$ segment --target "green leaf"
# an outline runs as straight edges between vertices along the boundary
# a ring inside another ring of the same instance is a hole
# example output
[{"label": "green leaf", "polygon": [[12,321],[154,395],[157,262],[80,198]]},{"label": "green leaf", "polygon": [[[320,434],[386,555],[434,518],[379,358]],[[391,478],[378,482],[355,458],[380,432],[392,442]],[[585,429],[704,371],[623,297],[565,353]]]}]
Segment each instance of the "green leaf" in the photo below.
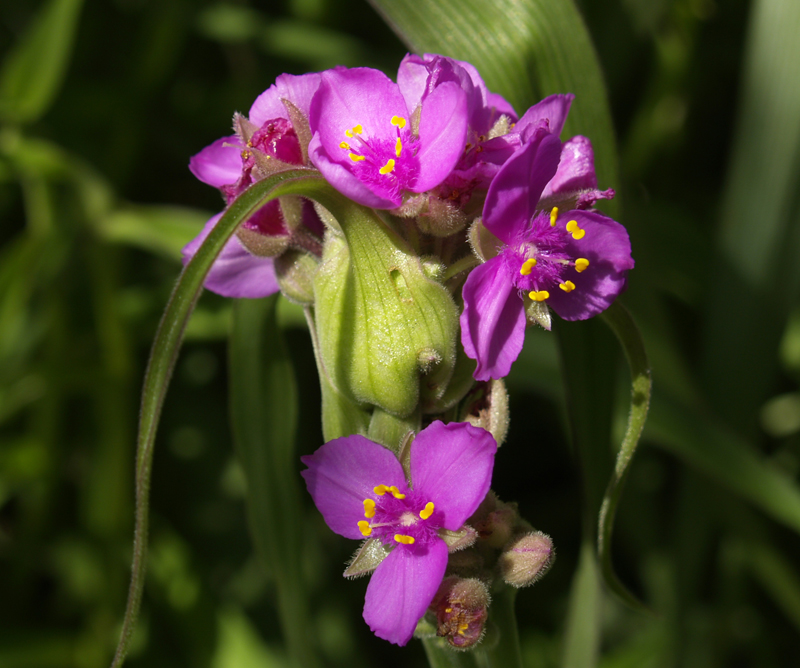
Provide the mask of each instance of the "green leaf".
[{"label": "green leaf", "polygon": [[592,543],[588,541],[584,541],[581,551],[578,567],[574,576],[569,602],[565,632],[562,664],[563,668],[592,668],[597,665],[600,644],[602,592],[600,584],[600,574]]},{"label": "green leaf", "polygon": [[69,61],[77,27],[82,0],[51,0],[41,8],[21,41],[6,58],[0,76],[0,117],[7,121],[22,123],[34,122],[47,111],[62,84]]},{"label": "green leaf", "polygon": [[202,288],[203,283],[214,261],[240,224],[268,201],[283,195],[300,195],[321,200],[322,205],[333,206],[342,198],[314,171],[299,169],[276,174],[251,186],[234,201],[205,240],[191,261],[183,270],[167,305],[155,337],[144,381],[137,445],[136,474],[136,522],[134,534],[134,555],[128,601],[120,639],[112,666],[117,668],[124,662],[140,607],[146,565],[149,513],[149,493],[154,443],[162,407],[186,327]]},{"label": "green leaf", "polygon": [[180,260],[182,247],[198,234],[210,216],[198,210],[182,207],[154,206],[137,206],[115,210],[105,218],[98,227],[100,234],[109,241],[133,246],[162,255],[170,259]]},{"label": "green leaf", "polygon": [[263,300],[237,300],[234,307],[233,327],[230,342],[230,407],[235,445],[247,482],[247,504],[250,529],[257,551],[275,577],[281,625],[290,653],[296,665],[304,668],[318,665],[307,631],[310,617],[301,566],[303,516],[298,482],[299,462],[294,453],[299,397],[292,366],[277,319],[278,294]]},{"label": "green leaf", "polygon": [[614,571],[611,556],[611,540],[616,509],[620,500],[624,483],[646,421],[650,400],[652,383],[649,362],[639,330],[625,307],[618,300],[601,316],[616,335],[626,355],[631,375],[631,405],[624,437],[618,453],[614,471],[605,494],[599,514],[598,541],[598,554],[604,579],[612,591],[633,608],[644,611],[644,607],[619,580]]},{"label": "green leaf", "polygon": [[[610,111],[600,66],[585,25],[572,0],[505,0],[500,11],[497,3],[490,0],[369,0],[412,51],[438,53],[473,63],[492,91],[502,94],[521,113],[541,98],[554,93],[572,92],[576,95],[563,136],[582,134],[592,139],[599,183],[604,187],[619,185],[616,151]],[[613,201],[607,211],[616,211]]]},{"label": "green leaf", "polygon": [[797,186],[800,175],[800,57],[800,4],[794,0],[758,0],[752,4],[736,133],[724,193],[718,239],[719,254],[703,290],[706,296],[703,373],[709,402],[738,430],[757,435],[756,410],[773,389],[779,369],[775,352],[791,307],[795,305],[800,291],[800,266],[797,261],[800,244]]},{"label": "green leaf", "polygon": [[671,452],[685,462],[733,491],[759,508],[777,521],[800,533],[800,488],[786,475],[766,462],[750,443],[705,414],[697,406],[675,401],[656,392],[651,406],[649,419],[645,432],[645,438]]}]

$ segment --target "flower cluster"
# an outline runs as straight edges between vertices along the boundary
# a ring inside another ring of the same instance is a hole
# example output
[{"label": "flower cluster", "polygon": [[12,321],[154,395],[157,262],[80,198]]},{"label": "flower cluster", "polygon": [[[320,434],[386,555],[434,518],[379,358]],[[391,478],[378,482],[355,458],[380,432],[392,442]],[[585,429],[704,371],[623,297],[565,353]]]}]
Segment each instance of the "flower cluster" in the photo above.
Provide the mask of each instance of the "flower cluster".
[{"label": "flower cluster", "polygon": [[[343,536],[365,541],[345,575],[373,573],[367,592],[363,616],[376,635],[401,645],[409,641],[423,615],[453,647],[464,649],[481,640],[494,579],[516,588],[535,582],[553,561],[551,540],[520,518],[513,504],[503,505],[489,490],[495,453],[508,425],[508,401],[502,382],[520,353],[528,323],[551,329],[551,309],[564,320],[585,320],[605,310],[626,287],[627,273],[635,265],[624,226],[593,208],[597,201],[614,197],[614,190],[598,190],[591,142],[584,136],[560,139],[574,95],[551,95],[519,116],[505,99],[490,91],[474,66],[440,55],[406,55],[394,80],[369,68],[341,68],[300,76],[283,75],[255,101],[248,116],[234,115],[234,134],[219,139],[191,159],[190,168],[197,178],[219,189],[227,206],[251,185],[281,171],[299,170],[320,176],[349,203],[337,213],[297,196],[274,199],[241,224],[216,261],[204,285],[229,297],[260,297],[279,292],[308,306],[326,408],[339,416],[322,425],[329,442],[304,460],[307,488],[331,529]],[[183,251],[187,263],[221,217],[219,213]]]}]

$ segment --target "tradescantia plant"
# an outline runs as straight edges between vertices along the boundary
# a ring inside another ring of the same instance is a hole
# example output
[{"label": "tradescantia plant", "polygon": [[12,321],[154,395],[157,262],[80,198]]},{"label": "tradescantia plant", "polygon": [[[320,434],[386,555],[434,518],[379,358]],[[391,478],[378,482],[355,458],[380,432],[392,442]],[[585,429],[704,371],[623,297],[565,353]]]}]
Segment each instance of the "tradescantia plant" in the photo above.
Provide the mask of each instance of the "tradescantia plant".
[{"label": "tradescantia plant", "polygon": [[[561,136],[574,95],[552,94],[522,114],[488,87],[473,65],[441,55],[408,55],[399,66],[396,83],[377,70],[340,68],[301,76],[283,75],[253,103],[248,116],[234,115],[234,134],[218,139],[191,159],[190,168],[200,180],[219,189],[226,205],[184,249],[185,269],[157,337],[146,384],[140,445],[137,549],[129,609],[116,664],[121,664],[138,607],[146,549],[147,493],[154,429],[182,330],[201,285],[228,298],[259,298],[279,292],[304,308],[314,344],[321,388],[324,446],[303,459],[307,489],[329,527],[341,536],[364,541],[344,575],[371,575],[363,616],[376,635],[400,646],[422,637],[432,661],[446,648],[479,651],[487,624],[497,625],[501,639],[485,650],[501,665],[515,665],[518,655],[512,605],[515,589],[535,583],[553,563],[553,541],[490,490],[492,466],[508,425],[508,403],[503,381],[521,351],[526,327],[553,328],[551,309],[563,320],[586,320],[613,307],[634,265],[627,233],[620,223],[594,209],[596,201],[613,197],[614,190],[598,190],[591,139],[579,135],[563,142]],[[642,425],[638,423],[626,436],[626,460],[611,485],[602,528],[607,539],[619,487]],[[618,306],[608,317],[628,349],[641,352],[635,329]]]}]

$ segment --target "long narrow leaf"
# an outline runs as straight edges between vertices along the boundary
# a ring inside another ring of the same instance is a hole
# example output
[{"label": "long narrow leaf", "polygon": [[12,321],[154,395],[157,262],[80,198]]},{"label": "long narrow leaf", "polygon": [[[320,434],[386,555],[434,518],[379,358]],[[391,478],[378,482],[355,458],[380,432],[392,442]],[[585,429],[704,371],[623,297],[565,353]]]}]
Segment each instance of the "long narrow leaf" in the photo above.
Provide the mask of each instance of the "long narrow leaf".
[{"label": "long narrow leaf", "polygon": [[247,219],[266,202],[283,195],[302,195],[320,198],[325,205],[338,197],[317,173],[306,170],[294,170],[274,175],[252,186],[233,202],[181,274],[165,310],[154,341],[144,382],[137,445],[136,476],[136,511],[132,573],[127,606],[119,644],[111,668],[121,666],[127,652],[139,610],[144,582],[149,514],[149,493],[154,443],[161,410],[186,326],[201,291],[204,280],[214,261],[241,222]]},{"label": "long narrow leaf", "polygon": [[7,57],[0,73],[0,118],[14,122],[33,122],[46,112],[59,89],[65,75],[77,29],[78,19],[83,0],[50,0],[40,11],[19,44]]},{"label": "long narrow leaf", "polygon": [[636,449],[647,418],[652,385],[649,362],[640,333],[629,313],[621,303],[616,302],[603,315],[604,320],[614,332],[625,352],[630,369],[632,382],[631,393],[631,405],[625,434],[618,453],[614,471],[603,500],[599,516],[598,539],[598,554],[603,575],[607,584],[621,599],[636,609],[643,610],[643,606],[618,579],[614,571],[611,556],[611,539],[615,514],[634,453]]}]

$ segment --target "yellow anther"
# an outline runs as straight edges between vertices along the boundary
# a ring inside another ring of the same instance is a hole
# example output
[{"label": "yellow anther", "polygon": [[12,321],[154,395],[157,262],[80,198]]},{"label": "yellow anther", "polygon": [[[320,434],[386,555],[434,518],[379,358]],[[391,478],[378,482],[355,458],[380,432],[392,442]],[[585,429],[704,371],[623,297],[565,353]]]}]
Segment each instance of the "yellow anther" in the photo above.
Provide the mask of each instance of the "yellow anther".
[{"label": "yellow anther", "polygon": [[365,156],[359,155],[351,152],[349,155],[350,159],[355,162],[361,161],[365,159]]},{"label": "yellow anther", "polygon": [[401,155],[402,147],[402,142],[400,138],[398,138],[396,143],[395,152],[398,159]]},{"label": "yellow anther", "polygon": [[375,507],[376,505],[374,500],[370,499],[366,499],[363,501],[364,511],[365,517],[370,518],[374,517],[376,512]]},{"label": "yellow anther", "polygon": [[449,614],[450,613],[451,613],[453,609],[450,607],[449,607],[445,609],[445,612]]},{"label": "yellow anther", "polygon": [[406,124],[406,119],[402,117],[397,116],[393,116],[391,119],[391,124],[400,128],[404,128]]},{"label": "yellow anther", "polygon": [[386,494],[386,493],[390,491],[390,488],[385,485],[381,484],[373,488],[374,493],[380,496],[382,496]]},{"label": "yellow anther", "polygon": [[520,269],[520,275],[529,275],[531,272],[533,267],[535,267],[538,261],[534,258],[530,258],[525,261]]},{"label": "yellow anther", "polygon": [[542,290],[540,291],[531,291],[529,294],[529,298],[534,301],[541,302],[547,299],[550,295],[548,291]]},{"label": "yellow anther", "polygon": [[590,264],[588,259],[584,258],[579,258],[575,260],[575,268],[578,273],[583,272]]},{"label": "yellow anther", "polygon": [[555,227],[558,214],[558,207],[553,207],[550,214],[550,223],[551,227]]},{"label": "yellow anther", "polygon": [[572,220],[567,223],[566,228],[567,232],[571,233],[574,239],[578,240],[583,238],[586,232],[584,229],[580,228],[576,220]]},{"label": "yellow anther", "polygon": [[393,171],[395,166],[395,159],[389,159],[385,165],[379,169],[379,174],[385,175]]},{"label": "yellow anther", "polygon": [[406,495],[400,492],[398,488],[396,486],[392,486],[388,488],[388,491],[391,492],[394,497],[395,498],[400,499],[404,499]]},{"label": "yellow anther", "polygon": [[349,149],[350,147],[350,145],[346,142],[342,141],[339,146],[343,149]]},{"label": "yellow anther", "polygon": [[428,502],[424,508],[424,509],[420,511],[419,516],[420,514],[421,519],[426,520],[433,514],[434,510],[434,502]]},{"label": "yellow anther", "polygon": [[410,545],[415,543],[415,538],[411,536],[399,534],[394,534],[394,540],[399,543],[403,544]]},{"label": "yellow anther", "polygon": [[460,635],[464,635],[464,632],[469,628],[469,624],[467,623],[461,623],[458,628],[458,632]]},{"label": "yellow anther", "polygon": [[559,286],[564,292],[568,293],[572,291],[576,288],[575,284],[571,281],[568,280],[564,283],[559,284]]},{"label": "yellow anther", "polygon": [[350,138],[351,138],[356,134],[360,134],[364,131],[362,125],[358,124],[352,128],[345,131],[346,136]]},{"label": "yellow anther", "polygon": [[367,536],[371,535],[372,531],[372,528],[366,520],[358,521],[358,525],[360,532],[361,530],[362,535]]}]

